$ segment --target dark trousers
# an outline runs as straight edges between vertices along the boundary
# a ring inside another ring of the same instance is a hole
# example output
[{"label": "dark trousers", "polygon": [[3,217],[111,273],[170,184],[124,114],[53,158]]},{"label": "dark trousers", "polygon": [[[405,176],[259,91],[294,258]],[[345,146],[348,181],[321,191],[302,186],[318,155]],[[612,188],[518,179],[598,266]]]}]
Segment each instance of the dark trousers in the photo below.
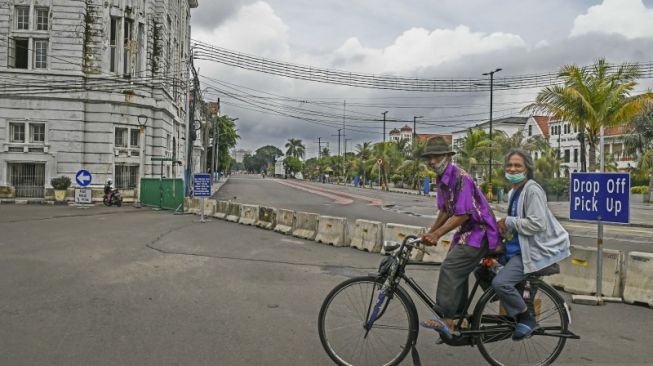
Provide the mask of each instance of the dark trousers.
[{"label": "dark trousers", "polygon": [[527,310],[527,306],[521,294],[515,286],[524,280],[527,276],[524,274],[522,258],[519,254],[515,256],[511,257],[504,267],[496,276],[492,282],[492,286],[495,290],[505,309],[507,314],[513,317],[517,317],[515,316]]},{"label": "dark trousers", "polygon": [[487,253],[488,249],[487,239],[484,239],[480,248],[473,247],[465,244],[458,244],[453,246],[443,262],[440,270],[437,288],[435,310],[439,312],[446,318],[453,318],[458,314],[462,314],[468,299],[469,289],[469,276]]}]

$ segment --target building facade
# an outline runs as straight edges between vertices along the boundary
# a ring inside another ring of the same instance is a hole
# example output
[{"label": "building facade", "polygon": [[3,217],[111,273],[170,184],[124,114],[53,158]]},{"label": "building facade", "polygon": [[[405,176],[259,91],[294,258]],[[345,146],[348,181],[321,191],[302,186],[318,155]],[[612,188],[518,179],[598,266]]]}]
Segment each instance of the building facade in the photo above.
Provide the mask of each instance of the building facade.
[{"label": "building facade", "polygon": [[[84,168],[93,174],[92,187],[100,187],[111,177],[119,189],[134,190],[140,177],[183,177],[188,139],[188,69],[190,34],[190,10],[198,6],[197,0],[7,0],[0,8],[0,154],[0,187],[10,188],[16,197],[44,197],[50,187],[50,178],[64,175],[74,180],[76,172]],[[151,160],[168,157],[168,161]]]}]

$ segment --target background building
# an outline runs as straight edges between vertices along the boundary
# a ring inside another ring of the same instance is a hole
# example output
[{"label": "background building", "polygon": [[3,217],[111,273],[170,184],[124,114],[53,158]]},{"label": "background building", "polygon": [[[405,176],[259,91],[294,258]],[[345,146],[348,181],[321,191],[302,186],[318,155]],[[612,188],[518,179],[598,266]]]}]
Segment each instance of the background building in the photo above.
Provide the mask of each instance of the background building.
[{"label": "background building", "polygon": [[[13,187],[17,196],[30,197],[44,197],[52,177],[64,175],[72,178],[79,169],[88,169],[93,175],[92,186],[99,187],[110,177],[120,189],[134,190],[140,176],[183,177],[183,167],[177,162],[185,162],[188,129],[187,112],[189,43],[190,39],[190,9],[198,6],[197,0],[45,0],[7,0],[0,7],[0,141],[0,187]],[[167,157],[174,161],[152,162],[151,157]]]}]

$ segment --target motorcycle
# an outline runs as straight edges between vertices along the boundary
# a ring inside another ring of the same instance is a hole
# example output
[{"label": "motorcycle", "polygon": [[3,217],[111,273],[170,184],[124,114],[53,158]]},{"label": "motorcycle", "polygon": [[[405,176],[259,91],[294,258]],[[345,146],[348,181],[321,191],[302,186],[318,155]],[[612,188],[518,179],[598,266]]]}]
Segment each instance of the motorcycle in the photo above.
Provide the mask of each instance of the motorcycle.
[{"label": "motorcycle", "polygon": [[111,206],[115,204],[117,207],[121,207],[122,202],[122,198],[120,193],[118,189],[113,189],[111,192],[104,195],[103,202],[105,206]]}]

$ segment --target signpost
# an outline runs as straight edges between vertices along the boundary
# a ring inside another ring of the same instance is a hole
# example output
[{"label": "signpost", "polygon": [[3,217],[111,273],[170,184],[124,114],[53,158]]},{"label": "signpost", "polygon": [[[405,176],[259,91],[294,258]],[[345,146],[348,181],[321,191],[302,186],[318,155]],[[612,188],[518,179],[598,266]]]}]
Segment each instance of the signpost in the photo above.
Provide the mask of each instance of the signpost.
[{"label": "signpost", "polygon": [[597,255],[596,304],[603,304],[602,291],[603,239],[603,222],[628,224],[630,220],[630,175],[626,173],[572,173],[570,180],[570,219],[595,222],[598,224]]},{"label": "signpost", "polygon": [[82,204],[91,204],[92,202],[92,189],[88,188],[79,188],[75,189],[75,203]]},{"label": "signpost", "polygon": [[211,197],[211,174],[193,174],[193,196],[197,198],[198,196],[201,200],[200,206],[201,218],[200,222],[206,222],[204,218],[204,213],[205,201],[206,197]]},{"label": "signpost", "polygon": [[76,183],[81,187],[85,187],[89,185],[92,181],[92,176],[90,172],[84,169],[80,169],[76,174]]}]

